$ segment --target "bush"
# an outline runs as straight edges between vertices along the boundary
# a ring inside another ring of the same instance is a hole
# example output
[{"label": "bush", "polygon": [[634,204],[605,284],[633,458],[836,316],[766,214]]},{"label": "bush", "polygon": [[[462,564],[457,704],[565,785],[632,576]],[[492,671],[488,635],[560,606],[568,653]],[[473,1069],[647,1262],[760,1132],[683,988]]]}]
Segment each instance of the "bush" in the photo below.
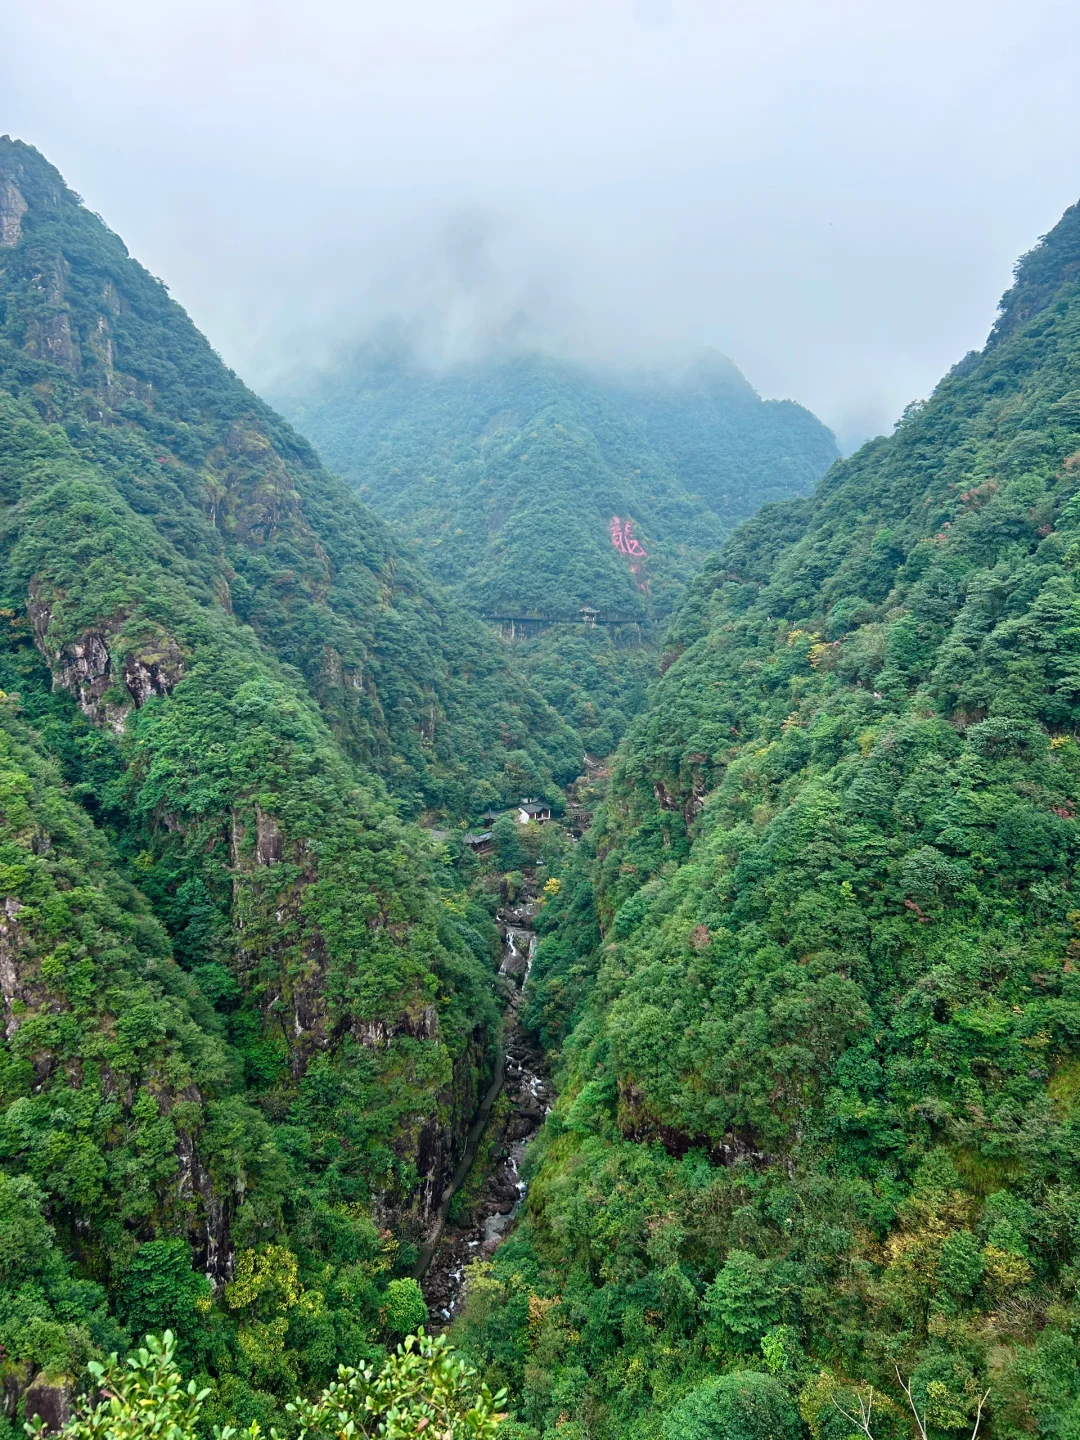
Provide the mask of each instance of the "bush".
[{"label": "bush", "polygon": [[419,1283],[413,1278],[398,1278],[390,1281],[387,1287],[385,1311],[387,1328],[395,1334],[403,1336],[418,1330],[428,1319],[428,1312]]},{"label": "bush", "polygon": [[686,1396],[663,1418],[663,1440],[799,1440],[801,1425],[797,1411],[783,1386],[773,1377],[758,1372],[742,1371],[725,1375],[700,1385]]},{"label": "bush", "polygon": [[[416,1440],[425,1432],[450,1440],[489,1440],[502,1420],[503,1391],[493,1397],[485,1386],[475,1393],[476,1372],[451,1350],[444,1336],[433,1339],[421,1333],[411,1336],[376,1369],[339,1367],[338,1377],[314,1402],[299,1399],[286,1407],[299,1426],[300,1437],[385,1436],[389,1440]],[[85,1397],[61,1432],[62,1440],[190,1440],[198,1432],[209,1388],[198,1390],[194,1379],[186,1384],[176,1363],[174,1336],[168,1330],[160,1339],[148,1334],[145,1346],[122,1363],[114,1353],[106,1364],[91,1362],[88,1368],[99,1403]],[[215,1440],[241,1440],[234,1427],[215,1428]],[[43,1436],[44,1424],[36,1416],[24,1427],[31,1437]],[[260,1440],[262,1429],[256,1419],[242,1434],[249,1440]],[[278,1431],[270,1430],[271,1440],[279,1440]]]}]

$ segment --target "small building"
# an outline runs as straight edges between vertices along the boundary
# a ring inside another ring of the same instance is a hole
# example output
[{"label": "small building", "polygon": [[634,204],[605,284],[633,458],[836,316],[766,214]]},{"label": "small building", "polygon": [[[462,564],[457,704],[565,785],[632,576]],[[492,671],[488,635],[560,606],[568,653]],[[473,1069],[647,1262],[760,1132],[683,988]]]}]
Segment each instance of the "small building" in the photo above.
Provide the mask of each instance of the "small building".
[{"label": "small building", "polygon": [[474,854],[481,855],[490,853],[493,848],[493,839],[490,830],[473,833],[466,833],[463,838],[465,844]]},{"label": "small building", "polygon": [[531,820],[541,824],[551,820],[552,816],[550,806],[544,803],[533,800],[522,800],[517,807],[517,818],[519,824],[528,824]]},{"label": "small building", "polygon": [[485,828],[490,829],[495,823],[505,812],[492,809],[488,809],[480,817],[481,821]]}]

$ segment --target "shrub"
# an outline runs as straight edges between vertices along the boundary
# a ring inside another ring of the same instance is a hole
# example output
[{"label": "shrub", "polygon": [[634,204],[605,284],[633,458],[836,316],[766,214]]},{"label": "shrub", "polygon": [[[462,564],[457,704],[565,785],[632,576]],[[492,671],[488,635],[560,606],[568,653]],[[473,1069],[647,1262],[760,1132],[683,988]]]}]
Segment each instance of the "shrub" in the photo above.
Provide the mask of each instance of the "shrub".
[{"label": "shrub", "polygon": [[737,1371],[703,1383],[689,1393],[663,1418],[663,1440],[797,1440],[801,1433],[799,1416],[784,1387],[771,1376],[751,1371]]}]

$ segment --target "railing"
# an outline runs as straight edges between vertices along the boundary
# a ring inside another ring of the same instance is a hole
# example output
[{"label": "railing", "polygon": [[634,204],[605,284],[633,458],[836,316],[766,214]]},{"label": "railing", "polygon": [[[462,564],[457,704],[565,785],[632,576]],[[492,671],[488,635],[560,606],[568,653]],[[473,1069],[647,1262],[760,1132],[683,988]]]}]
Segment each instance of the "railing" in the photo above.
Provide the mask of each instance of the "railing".
[{"label": "railing", "polygon": [[483,619],[503,630],[508,630],[511,639],[518,634],[524,635],[536,633],[541,629],[554,625],[570,625],[586,628],[602,627],[613,628],[632,626],[645,630],[652,627],[655,622],[648,618],[608,616],[590,613],[568,616],[506,615],[481,612]]}]

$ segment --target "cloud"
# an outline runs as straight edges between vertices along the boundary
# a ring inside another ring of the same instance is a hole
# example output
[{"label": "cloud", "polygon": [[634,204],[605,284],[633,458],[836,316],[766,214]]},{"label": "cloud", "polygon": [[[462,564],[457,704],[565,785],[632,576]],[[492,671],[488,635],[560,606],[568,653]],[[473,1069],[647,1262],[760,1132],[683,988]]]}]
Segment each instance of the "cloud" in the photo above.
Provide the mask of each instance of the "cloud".
[{"label": "cloud", "polygon": [[5,128],[39,146],[189,309],[227,359],[255,383],[378,325],[399,324],[443,357],[512,339],[605,358],[653,361],[710,345],[729,353],[764,394],[800,398],[849,439],[883,427],[985,334],[1015,258],[1079,195],[1080,9],[1052,0],[516,0],[399,0],[393,7],[367,0],[208,0],[8,0],[0,75]]}]

